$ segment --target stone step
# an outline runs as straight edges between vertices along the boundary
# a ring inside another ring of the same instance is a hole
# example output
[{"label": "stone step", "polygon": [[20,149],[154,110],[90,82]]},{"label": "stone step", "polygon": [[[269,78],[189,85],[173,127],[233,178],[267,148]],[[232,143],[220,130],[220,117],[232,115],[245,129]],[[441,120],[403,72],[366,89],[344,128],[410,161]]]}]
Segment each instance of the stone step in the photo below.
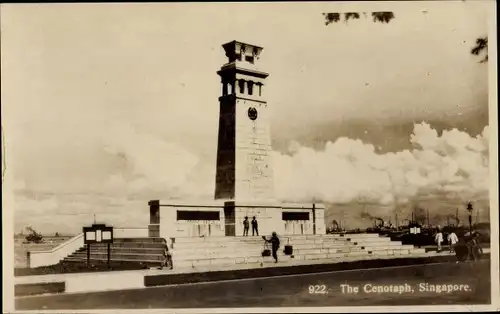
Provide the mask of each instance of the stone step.
[{"label": "stone step", "polygon": [[265,242],[261,241],[263,242],[249,244],[251,243],[213,243],[201,244],[187,243],[177,244],[177,243],[172,246],[175,249],[197,249],[201,248],[214,249],[221,249],[225,248],[238,249],[242,247],[246,247],[263,246]]},{"label": "stone step", "polygon": [[174,259],[174,268],[179,267],[194,267],[214,265],[229,265],[240,264],[257,263],[262,262],[263,258],[260,256],[253,257],[249,257],[227,258],[220,258],[198,259],[185,260],[179,261]]},{"label": "stone step", "polygon": [[398,247],[403,246],[402,242],[398,241],[393,241],[391,242],[358,242],[358,244],[353,246],[373,247],[389,247],[387,248]]},{"label": "stone step", "polygon": [[327,239],[305,240],[301,240],[283,241],[279,241],[282,243],[287,244],[285,243],[296,244],[319,244],[326,243],[347,244],[371,243],[387,243],[392,241],[388,238],[375,238],[371,239],[365,238],[367,239],[359,238],[361,239],[341,238],[337,238],[339,239],[333,238],[335,239]]},{"label": "stone step", "polygon": [[[187,245],[183,243],[182,245],[174,245],[173,251],[177,252],[177,254],[190,254],[190,252],[200,252],[209,253],[213,251],[229,252],[235,250],[260,250],[265,246],[263,241],[260,243],[256,243],[251,245],[247,244],[228,243],[224,244],[206,245],[191,244]],[[385,241],[383,242],[369,242],[365,243],[361,242],[346,242],[316,243],[292,244],[293,250],[308,249],[335,249],[358,248],[390,248],[401,247],[402,243],[398,241]],[[284,247],[285,243],[280,246]]]},{"label": "stone step", "polygon": [[336,243],[324,243],[322,244],[291,244],[294,249],[301,249],[320,248],[340,248],[353,247],[357,247],[357,246],[361,247],[361,245],[346,244]]},{"label": "stone step", "polygon": [[215,245],[231,243],[236,244],[246,243],[250,244],[254,243],[258,243],[263,241],[262,237],[254,237],[250,238],[242,237],[216,237],[218,238],[212,237],[213,238],[206,237],[208,238],[201,238],[183,239],[177,238],[173,241],[174,245],[192,245],[190,244],[199,245]]},{"label": "stone step", "polygon": [[133,238],[114,238],[113,241],[115,243],[164,243],[166,242],[165,239],[158,237],[137,237]]},{"label": "stone step", "polygon": [[[308,244],[290,244],[295,248],[299,249],[310,248],[332,248],[355,247],[387,247],[402,246],[401,242],[383,242],[379,243],[375,242],[369,243],[358,242],[348,243],[344,243],[332,242],[334,243]],[[353,244],[356,243],[358,244]]]},{"label": "stone step", "polygon": [[[122,247],[118,248],[111,248],[110,252],[113,254],[129,253],[132,254],[163,254],[163,249],[161,248],[137,248]],[[97,248],[91,247],[91,254],[98,253],[102,253],[107,254],[107,248]],[[80,253],[81,252],[86,254],[87,250],[86,248],[82,248],[76,252]]]},{"label": "stone step", "polygon": [[216,247],[204,246],[181,247],[175,246],[173,247],[172,251],[177,252],[187,252],[185,253],[194,252],[208,252],[219,251],[224,252],[243,251],[259,249],[265,248],[263,244],[256,244],[254,245],[250,245],[228,246],[220,246]]},{"label": "stone step", "polygon": [[[295,246],[300,245],[307,247],[318,245],[332,245],[332,246],[369,244],[374,243],[391,243],[390,239],[383,239],[376,239],[368,241],[367,240],[357,241],[349,241],[333,239],[300,240],[288,241],[281,240],[281,245],[290,244]],[[261,239],[250,242],[244,242],[236,240],[231,240],[224,242],[188,242],[174,243],[174,248],[181,249],[193,249],[201,247],[219,248],[228,247],[238,248],[242,246],[260,245],[263,246],[265,242]],[[401,245],[401,242],[392,241],[395,243]]]},{"label": "stone step", "polygon": [[[376,256],[403,255],[407,255],[413,253],[412,250],[404,249],[397,249],[393,250],[384,250],[364,251],[366,250],[356,252],[342,253],[335,253],[309,254],[303,255],[305,260],[317,259],[321,259],[324,255],[326,259],[327,258],[340,258],[356,256]],[[301,260],[301,255],[297,257]]]},{"label": "stone step", "polygon": [[298,245],[303,244],[310,245],[327,243],[344,244],[354,243],[356,241],[349,241],[338,239],[314,239],[296,240],[292,240],[288,241],[284,239],[279,242],[282,244],[287,244]]},{"label": "stone step", "polygon": [[[329,234],[324,235],[285,235],[279,236],[280,240],[286,239],[290,239],[290,241],[303,240],[310,240],[333,239],[376,239],[381,238],[390,239],[387,237],[382,237],[377,234],[351,234],[347,235]],[[249,242],[254,241],[262,241],[262,236],[250,236],[246,237],[240,236],[230,237],[226,237],[179,237],[175,238],[175,243],[194,243],[205,242],[203,243],[212,242],[223,242],[238,241],[236,242],[247,241]],[[269,234],[265,236],[269,239]]]},{"label": "stone step", "polygon": [[[146,248],[155,249],[153,248],[163,249],[165,244],[163,243],[157,243],[137,242],[138,243],[132,242],[120,242],[116,243],[112,243],[110,248]],[[91,244],[90,247],[93,248],[107,248],[107,244],[104,244],[100,243],[98,244]]]},{"label": "stone step", "polygon": [[361,233],[357,234],[335,234],[315,235],[292,235],[286,236],[288,235],[283,235],[283,237],[289,237],[299,239],[306,239],[327,238],[375,238],[380,237],[380,235],[375,233]]},{"label": "stone step", "polygon": [[[114,262],[118,262],[139,263],[146,263],[150,264],[159,265],[161,264],[161,261],[155,260],[137,260],[122,258],[112,258],[111,261]],[[77,257],[68,257],[63,260],[63,263],[86,263],[87,261],[86,256],[85,258]],[[107,258],[92,258],[91,257],[90,262],[98,262],[100,263],[107,262]]]},{"label": "stone step", "polygon": [[[111,252],[112,257],[113,256],[118,255],[133,255],[140,256],[159,255],[163,255],[163,251],[155,251],[153,252],[142,253],[130,252]],[[91,255],[98,255],[100,254],[107,255],[107,251],[91,251]],[[87,255],[87,251],[85,250],[80,250],[82,251],[77,251],[71,254],[74,255]]]},{"label": "stone step", "polygon": [[[399,247],[391,249],[382,248],[364,249],[359,248],[331,249],[312,249],[294,250],[293,254],[296,258],[300,258],[300,256],[319,255],[323,255],[327,254],[331,257],[340,256],[345,256],[360,254],[368,254],[391,255],[402,251],[407,252],[412,248],[406,248]],[[250,250],[252,251],[221,252],[217,251],[204,253],[205,252],[193,252],[189,254],[178,254],[178,252],[174,252],[173,255],[175,261],[193,260],[212,259],[223,258],[232,259],[239,258],[260,257],[262,250]],[[283,250],[279,249],[278,255],[285,256]]]},{"label": "stone step", "polygon": [[313,240],[322,239],[349,239],[353,240],[366,239],[372,239],[387,238],[376,234],[349,234],[343,235],[333,234],[329,234],[327,235],[314,235],[302,236],[296,237],[292,236],[291,239],[296,240],[307,239],[305,240],[315,239]]},{"label": "stone step", "polygon": [[366,238],[381,237],[385,237],[377,233],[346,233],[344,234],[329,234],[329,236],[336,237],[355,237]]},{"label": "stone step", "polygon": [[[163,255],[161,254],[133,254],[121,253],[119,254],[111,254],[111,258],[114,259],[140,260],[147,260],[162,261],[163,259]],[[92,258],[101,259],[107,259],[107,253],[91,253],[90,257]],[[86,259],[88,255],[84,252],[80,252],[78,253],[74,253],[68,257],[72,258],[81,258]]]},{"label": "stone step", "polygon": [[351,252],[364,251],[361,247],[357,248],[353,247],[353,248],[346,247],[348,248],[318,248],[294,249],[293,251],[294,255],[314,254],[325,253],[347,253]]},{"label": "stone step", "polygon": [[[386,237],[378,237],[370,238],[364,237],[356,239],[349,238],[323,237],[325,238],[318,237],[307,239],[289,239],[284,237],[279,239],[283,245],[289,243],[293,245],[304,244],[308,245],[326,243],[367,243],[380,242],[384,243],[391,242],[391,239]],[[174,246],[179,247],[194,247],[203,245],[204,246],[216,247],[221,246],[221,247],[238,246],[244,244],[253,244],[264,243],[262,238],[247,239],[234,237],[223,237],[212,241],[210,240],[179,241],[175,240]]]},{"label": "stone step", "polygon": [[426,253],[426,252],[425,248],[411,248],[410,250],[412,254],[422,254]]},{"label": "stone step", "polygon": [[[340,254],[336,253],[328,254],[320,254],[298,255],[294,256],[293,260],[325,260],[325,262],[332,262],[332,260],[340,261],[347,258],[357,258],[361,259],[366,258],[373,258],[387,256],[404,256],[421,254],[426,252],[410,250],[395,250],[391,252],[383,251],[375,251],[371,253],[367,252],[355,252]],[[174,259],[174,267],[196,267],[214,265],[222,266],[229,265],[251,263],[259,263],[265,261],[272,261],[272,257],[253,256],[249,257],[227,258],[189,259],[191,260],[178,260]],[[291,257],[278,254],[279,260],[284,261],[292,259]]]},{"label": "stone step", "polygon": [[365,243],[389,243],[394,242],[401,243],[401,241],[393,241],[389,238],[375,238],[373,239],[361,239],[354,241],[350,241],[352,244],[352,242]]},{"label": "stone step", "polygon": [[207,245],[199,244],[188,244],[184,243],[182,244],[174,244],[172,249],[179,250],[197,250],[201,249],[212,250],[237,250],[256,247],[264,247],[264,240],[263,242],[250,244],[246,243],[230,243],[222,244],[224,243],[216,244],[205,244]]},{"label": "stone step", "polygon": [[[361,242],[345,243],[334,242],[330,243],[317,243],[295,244],[291,244],[294,250],[307,249],[332,249],[357,248],[355,247],[364,248],[376,248],[374,247],[386,248],[401,247],[402,243],[398,241],[394,241],[390,242],[369,242],[365,243]],[[261,249],[264,247],[264,243],[262,242],[250,245],[248,244],[227,244],[223,245],[223,244],[211,246],[212,245],[174,245],[173,251],[177,252],[187,252],[196,251],[200,252],[222,251],[245,250],[250,250]],[[287,244],[281,244],[282,248]]]},{"label": "stone step", "polygon": [[339,239],[336,239],[334,243],[345,243],[358,244],[377,243],[388,243],[395,242],[402,243],[399,241],[392,241],[388,238],[375,238],[371,239],[358,239],[352,240],[352,239],[348,241],[343,241]]},{"label": "stone step", "polygon": [[[220,248],[216,250],[209,248],[187,249],[176,249],[172,250],[173,254],[177,256],[207,255],[220,254],[230,254],[236,252],[243,255],[248,254],[251,252],[260,252],[264,249],[263,245],[242,248],[241,247],[236,250],[232,248]],[[303,245],[298,247],[292,245],[294,253],[298,254],[301,252],[311,252],[315,251],[320,252],[335,252],[340,251],[345,252],[362,250],[365,247],[359,246],[349,246],[345,245],[329,246],[320,245],[310,246]],[[280,250],[284,250],[284,246],[280,246]]]},{"label": "stone step", "polygon": [[233,237],[219,236],[213,236],[209,237],[178,237],[174,238],[174,243],[197,243],[204,242],[202,243],[211,242],[219,242],[236,241],[245,240],[249,241],[263,239],[259,236],[250,237],[237,236]]},{"label": "stone step", "polygon": [[[229,260],[245,258],[260,258],[261,256],[261,252],[249,252],[246,254],[235,253],[223,254],[215,253],[206,255],[202,254],[196,254],[184,256],[173,255],[173,259],[175,262],[180,261],[199,260],[222,259],[227,259]],[[277,255],[281,255],[285,256],[284,254],[280,253]]]}]

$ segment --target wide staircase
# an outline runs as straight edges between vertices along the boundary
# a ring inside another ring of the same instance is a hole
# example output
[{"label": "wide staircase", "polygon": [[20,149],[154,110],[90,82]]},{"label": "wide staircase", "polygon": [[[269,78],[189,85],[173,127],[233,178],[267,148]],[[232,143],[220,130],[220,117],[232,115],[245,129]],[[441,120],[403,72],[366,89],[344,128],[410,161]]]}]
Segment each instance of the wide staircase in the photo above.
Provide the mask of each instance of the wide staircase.
[{"label": "wide staircase", "polygon": [[[281,244],[278,254],[279,262],[306,263],[360,260],[378,258],[390,258],[421,255],[425,253],[425,249],[418,249],[411,245],[404,245],[399,241],[392,241],[389,237],[366,233],[366,234],[293,235],[280,237]],[[273,257],[262,257],[262,251],[264,247],[264,240],[260,237],[240,237],[180,237],[173,239],[170,250],[173,254],[174,268],[222,267],[239,264],[266,263],[273,263]],[[162,238],[115,238],[110,248],[110,260],[113,265],[130,269],[153,267],[159,266],[163,260],[163,252],[166,241]],[[107,244],[91,244],[90,249],[90,261],[92,265],[107,263]],[[86,245],[64,259],[62,263],[68,265],[84,265],[87,261],[87,248]],[[293,256],[285,255],[283,249],[286,244],[293,245]]]},{"label": "wide staircase", "polygon": [[[279,261],[303,261],[301,262],[326,260],[333,261],[358,260],[378,258],[384,258],[421,255],[425,253],[425,249],[418,249],[411,245],[404,245],[399,241],[392,241],[389,237],[381,236],[377,234],[330,234],[326,235],[317,235],[285,236],[280,237],[281,244],[278,253]],[[195,267],[218,266],[254,263],[266,263],[274,261],[272,257],[262,257],[262,251],[264,247],[264,240],[260,237],[211,237],[189,238],[175,238],[172,249],[173,255],[174,267]],[[283,249],[286,244],[293,245],[293,256],[285,255]]]},{"label": "wide staircase", "polygon": [[[153,267],[158,266],[162,263],[164,248],[166,241],[162,238],[115,238],[110,246],[110,261],[115,265],[120,265],[135,268]],[[108,249],[107,244],[98,243],[90,245],[90,263],[97,264],[107,263],[108,257]],[[84,246],[66,258],[61,262],[68,264],[77,263],[87,263],[87,247]]]}]

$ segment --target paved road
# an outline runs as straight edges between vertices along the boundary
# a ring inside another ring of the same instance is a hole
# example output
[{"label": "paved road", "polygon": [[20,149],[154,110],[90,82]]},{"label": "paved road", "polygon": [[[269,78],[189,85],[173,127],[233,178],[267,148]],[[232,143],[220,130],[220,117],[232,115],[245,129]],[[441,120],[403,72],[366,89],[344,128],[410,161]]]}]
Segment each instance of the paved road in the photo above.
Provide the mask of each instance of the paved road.
[{"label": "paved road", "polygon": [[[447,263],[402,267],[304,275],[198,284],[148,288],[139,290],[120,291],[80,294],[74,294],[16,298],[16,310],[57,309],[104,309],[121,308],[125,309],[158,308],[230,307],[316,306],[341,306],[422,305],[490,304],[490,263],[487,259],[473,263]],[[413,292],[401,293],[365,293],[362,288],[367,284],[378,286],[401,285],[408,284]],[[419,291],[419,284],[433,285],[451,284],[463,290],[449,293],[443,292]],[[342,293],[341,284],[347,284],[360,289],[359,293]],[[327,293],[310,293],[310,286],[317,286],[318,292],[322,292],[323,284]],[[464,291],[466,284],[469,291]]]}]

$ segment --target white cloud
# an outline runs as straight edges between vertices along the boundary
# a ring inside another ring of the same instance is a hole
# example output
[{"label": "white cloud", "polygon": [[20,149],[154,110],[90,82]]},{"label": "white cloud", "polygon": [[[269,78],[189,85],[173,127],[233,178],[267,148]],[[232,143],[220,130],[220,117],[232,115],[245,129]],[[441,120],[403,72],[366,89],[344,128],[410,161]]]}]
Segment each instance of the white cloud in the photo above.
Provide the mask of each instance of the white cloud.
[{"label": "white cloud", "polygon": [[415,124],[411,139],[414,149],[395,153],[377,154],[373,145],[346,138],[341,138],[334,142],[328,142],[323,150],[317,151],[304,147],[292,146],[291,155],[275,153],[276,190],[279,198],[296,201],[307,201],[315,199],[333,203],[345,203],[357,201],[366,201],[387,204],[395,200],[416,197],[423,190],[459,192],[460,197],[465,199],[479,195],[483,197],[488,194],[488,145],[487,140],[488,126],[478,137],[471,137],[466,133],[456,130],[444,131],[441,136],[426,123]]}]

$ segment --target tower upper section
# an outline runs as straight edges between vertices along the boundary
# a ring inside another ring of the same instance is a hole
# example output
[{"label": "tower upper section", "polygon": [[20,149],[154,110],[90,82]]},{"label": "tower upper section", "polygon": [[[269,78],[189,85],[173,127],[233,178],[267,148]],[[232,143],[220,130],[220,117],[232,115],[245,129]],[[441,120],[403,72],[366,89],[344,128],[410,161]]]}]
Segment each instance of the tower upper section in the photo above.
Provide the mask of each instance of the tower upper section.
[{"label": "tower upper section", "polygon": [[256,65],[263,48],[258,46],[248,44],[237,41],[232,41],[222,45],[229,61],[225,63],[217,73],[221,77],[222,87],[222,96],[235,95],[233,96],[264,102],[263,88],[265,79],[269,74],[259,70]]},{"label": "tower upper section", "polygon": [[257,69],[255,65],[263,48],[236,41],[232,41],[223,45],[228,61],[217,73],[221,77],[222,87],[222,94],[219,98],[220,105],[216,176],[215,199],[262,200],[274,200],[274,189],[270,127],[270,111],[264,97],[265,80],[268,74]]}]

